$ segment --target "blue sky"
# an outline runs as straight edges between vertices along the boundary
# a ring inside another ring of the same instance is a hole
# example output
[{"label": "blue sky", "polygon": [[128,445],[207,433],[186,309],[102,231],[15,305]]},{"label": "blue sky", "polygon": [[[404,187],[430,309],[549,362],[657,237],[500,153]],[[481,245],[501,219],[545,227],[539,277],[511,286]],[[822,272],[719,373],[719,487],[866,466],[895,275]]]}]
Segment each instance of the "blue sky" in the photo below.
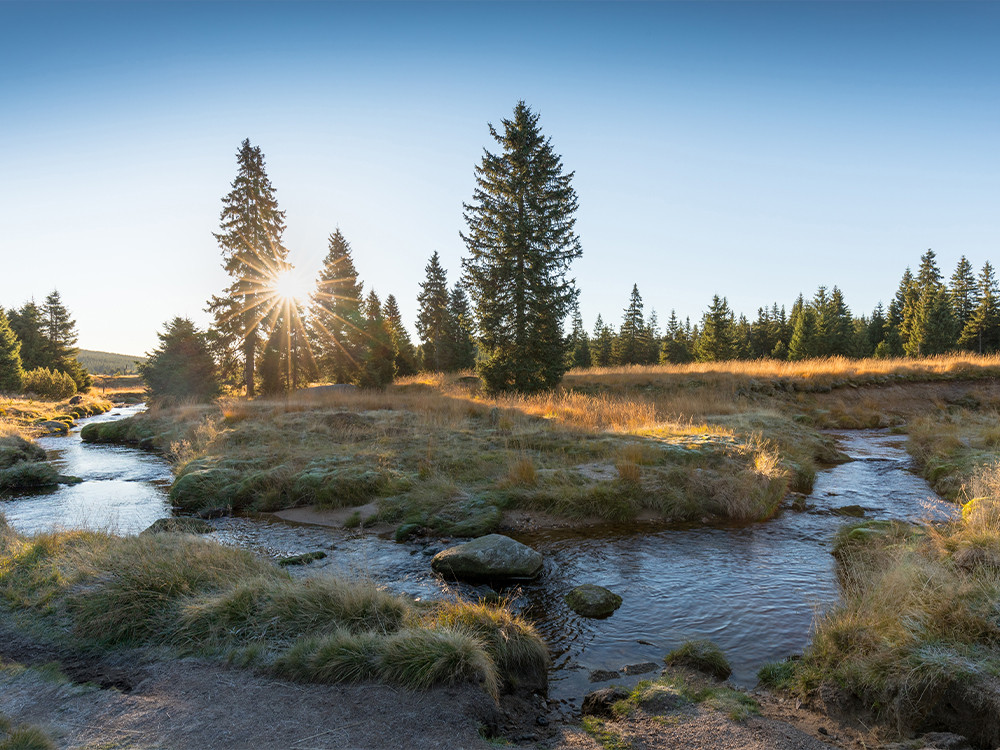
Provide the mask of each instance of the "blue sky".
[{"label": "blue sky", "polygon": [[180,313],[206,325],[205,300],[227,284],[212,232],[235,169],[235,152],[244,137],[261,146],[287,222],[292,261],[311,272],[325,255],[327,235],[339,226],[351,243],[365,287],[395,294],[411,329],[425,263],[438,249],[453,281],[460,274],[462,202],[471,198],[474,166],[490,143],[487,122],[498,124],[521,98],[541,114],[541,126],[576,177],[583,256],[574,266],[588,328],[599,313],[617,325],[633,283],[664,321],[671,308],[697,319],[715,292],[752,317],[758,306],[837,284],[856,313],[892,296],[904,267],[933,247],[947,276],[963,253],[978,267],[1000,249],[1000,3],[363,3],[0,3],[0,306],[16,306],[57,286],[77,319],[82,347],[136,353],[152,348],[164,321]]}]

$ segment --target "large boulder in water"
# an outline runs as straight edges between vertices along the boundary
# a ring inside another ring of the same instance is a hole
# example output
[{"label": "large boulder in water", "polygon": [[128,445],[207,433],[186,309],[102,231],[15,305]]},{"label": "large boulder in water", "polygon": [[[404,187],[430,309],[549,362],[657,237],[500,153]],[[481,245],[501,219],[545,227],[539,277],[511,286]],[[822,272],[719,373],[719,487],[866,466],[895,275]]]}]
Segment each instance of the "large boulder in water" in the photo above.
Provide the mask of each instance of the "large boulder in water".
[{"label": "large boulder in water", "polygon": [[569,607],[581,616],[593,618],[606,618],[622,605],[622,597],[603,587],[592,584],[583,584],[570,591],[564,598]]},{"label": "large boulder in water", "polygon": [[489,534],[467,543],[448,548],[436,554],[432,560],[432,569],[446,577],[465,580],[480,580],[516,578],[529,579],[537,577],[541,571],[543,563],[542,555],[529,547],[508,537],[498,534]]}]

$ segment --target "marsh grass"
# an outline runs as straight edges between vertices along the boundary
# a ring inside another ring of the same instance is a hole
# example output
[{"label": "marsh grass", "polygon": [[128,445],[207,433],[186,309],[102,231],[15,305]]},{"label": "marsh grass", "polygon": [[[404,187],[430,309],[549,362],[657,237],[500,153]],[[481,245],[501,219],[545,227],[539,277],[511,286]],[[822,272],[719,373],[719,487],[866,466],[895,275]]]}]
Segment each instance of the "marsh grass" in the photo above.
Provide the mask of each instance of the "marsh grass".
[{"label": "marsh grass", "polygon": [[78,394],[82,401],[78,404],[70,404],[68,399],[49,401],[26,396],[0,396],[0,436],[16,432],[24,437],[31,437],[37,433],[36,424],[44,421],[70,418],[71,420],[100,414],[112,408],[112,403],[97,393]]},{"label": "marsh grass", "polygon": [[495,696],[501,685],[512,686],[544,676],[549,656],[534,628],[505,608],[449,602],[422,606],[382,590],[369,580],[326,577],[293,580],[284,570],[245,551],[229,548],[193,535],[163,534],[123,538],[92,531],[55,532],[28,537],[17,534],[0,519],[0,598],[54,639],[71,639],[75,645],[96,648],[149,645],[173,647],[183,653],[203,653],[229,657],[231,662],[268,669],[298,679],[329,682],[377,679],[416,688],[472,680]]},{"label": "marsh grass", "polygon": [[973,690],[982,681],[1000,676],[1000,619],[997,607],[1000,594],[1000,467],[996,463],[979,468],[970,485],[980,495],[966,502],[963,518],[950,523],[927,525],[920,530],[898,523],[869,528],[863,535],[849,531],[837,546],[843,602],[818,620],[813,641],[788,683],[806,693],[823,683],[836,684],[864,702],[874,712],[903,726],[912,726],[935,709],[943,694],[957,684]]}]

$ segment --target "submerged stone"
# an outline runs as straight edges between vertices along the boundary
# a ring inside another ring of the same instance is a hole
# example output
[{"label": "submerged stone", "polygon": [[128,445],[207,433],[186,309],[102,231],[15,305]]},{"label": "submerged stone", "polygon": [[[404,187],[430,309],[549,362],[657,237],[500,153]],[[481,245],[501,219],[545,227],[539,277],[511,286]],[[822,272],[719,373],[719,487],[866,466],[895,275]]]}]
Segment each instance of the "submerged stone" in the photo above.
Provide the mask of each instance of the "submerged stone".
[{"label": "submerged stone", "polygon": [[833,509],[833,514],[842,516],[857,517],[865,517],[865,509],[859,505],[853,504],[855,505],[849,505],[843,506]]},{"label": "submerged stone", "polygon": [[541,571],[543,563],[542,555],[529,547],[508,537],[498,534],[490,534],[469,542],[446,549],[436,554],[432,560],[432,570],[448,577],[467,580],[480,580],[514,578],[536,578]]},{"label": "submerged stone", "polygon": [[288,557],[278,560],[278,565],[283,566],[289,566],[306,565],[317,560],[323,559],[327,557],[326,553],[322,551],[313,551]]},{"label": "submerged stone", "polygon": [[582,616],[593,618],[604,618],[609,616],[622,605],[622,597],[603,587],[591,584],[584,584],[571,590],[564,598],[569,607]]}]

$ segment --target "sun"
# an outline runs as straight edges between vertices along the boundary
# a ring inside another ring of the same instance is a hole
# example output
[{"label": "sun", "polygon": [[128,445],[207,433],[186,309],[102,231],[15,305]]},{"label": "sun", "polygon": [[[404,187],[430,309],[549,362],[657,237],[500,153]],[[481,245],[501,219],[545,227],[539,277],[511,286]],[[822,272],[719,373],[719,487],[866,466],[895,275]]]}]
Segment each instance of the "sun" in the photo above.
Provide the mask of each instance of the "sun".
[{"label": "sun", "polygon": [[272,285],[272,290],[275,296],[281,299],[290,301],[294,300],[299,301],[306,299],[309,293],[309,281],[293,268],[276,272]]}]

